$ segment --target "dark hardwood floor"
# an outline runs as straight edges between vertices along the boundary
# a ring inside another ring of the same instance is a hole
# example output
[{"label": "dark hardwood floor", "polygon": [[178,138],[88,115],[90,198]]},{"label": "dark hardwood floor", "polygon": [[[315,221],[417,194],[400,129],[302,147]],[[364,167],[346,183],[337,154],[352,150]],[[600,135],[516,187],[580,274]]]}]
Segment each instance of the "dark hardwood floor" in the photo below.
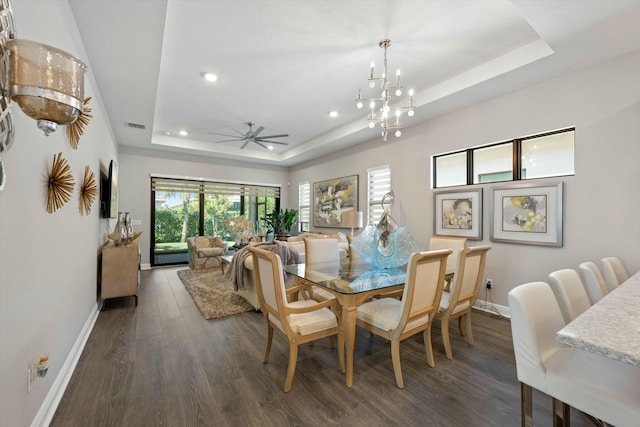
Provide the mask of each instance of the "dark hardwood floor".
[{"label": "dark hardwood floor", "polygon": [[[216,320],[205,321],[175,273],[180,267],[143,271],[138,308],[132,298],[108,300],[101,312],[51,424],[55,426],[346,426],[518,426],[520,422],[520,397],[508,320],[495,318],[484,312],[473,312],[475,346],[471,347],[452,327],[453,361],[446,360],[438,324],[432,329],[436,368],[428,367],[421,334],[401,343],[401,355],[405,386],[403,390],[396,388],[389,345],[382,339],[360,329],[357,336],[354,387],[346,388],[344,375],[340,372],[336,350],[330,349],[328,340],[301,346],[292,391],[282,392],[288,358],[288,347],[283,338],[275,334],[269,364],[262,363],[267,325],[261,313],[251,312]],[[534,392],[535,426],[551,426],[551,400],[538,392]],[[586,416],[572,409],[573,426],[593,426]]]}]

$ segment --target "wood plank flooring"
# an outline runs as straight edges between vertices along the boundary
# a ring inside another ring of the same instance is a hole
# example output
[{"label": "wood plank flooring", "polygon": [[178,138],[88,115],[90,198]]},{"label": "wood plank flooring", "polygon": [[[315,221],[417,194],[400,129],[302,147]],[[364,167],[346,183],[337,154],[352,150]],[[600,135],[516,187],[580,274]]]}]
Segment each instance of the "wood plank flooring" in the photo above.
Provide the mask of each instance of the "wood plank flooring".
[{"label": "wood plank flooring", "polygon": [[[288,394],[282,391],[288,359],[288,347],[283,338],[275,334],[269,364],[262,363],[267,323],[260,312],[251,312],[216,320],[205,321],[175,273],[181,266],[143,271],[138,308],[131,297],[106,301],[52,422],[52,426],[456,426],[518,426],[520,422],[520,403],[509,321],[481,312],[473,312],[475,345],[471,348],[452,326],[453,361],[446,360],[438,323],[432,331],[436,368],[428,367],[421,334],[401,343],[401,356],[405,387],[399,390],[395,384],[389,345],[382,339],[358,329],[353,388],[346,388],[344,375],[340,372],[336,350],[330,348],[328,340],[301,346],[292,389]],[[536,426],[551,426],[551,400],[534,390],[534,417]],[[573,426],[593,426],[584,414],[572,409]]]}]

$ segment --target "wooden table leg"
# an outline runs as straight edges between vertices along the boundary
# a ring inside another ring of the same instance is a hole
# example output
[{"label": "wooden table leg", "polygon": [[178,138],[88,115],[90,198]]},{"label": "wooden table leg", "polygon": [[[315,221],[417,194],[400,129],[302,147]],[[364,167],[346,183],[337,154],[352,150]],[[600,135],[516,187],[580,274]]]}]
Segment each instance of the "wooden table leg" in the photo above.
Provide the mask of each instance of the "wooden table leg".
[{"label": "wooden table leg", "polygon": [[342,295],[342,307],[343,325],[345,337],[346,365],[346,386],[351,387],[353,383],[354,357],[356,330],[356,320],[357,300],[356,295]]}]

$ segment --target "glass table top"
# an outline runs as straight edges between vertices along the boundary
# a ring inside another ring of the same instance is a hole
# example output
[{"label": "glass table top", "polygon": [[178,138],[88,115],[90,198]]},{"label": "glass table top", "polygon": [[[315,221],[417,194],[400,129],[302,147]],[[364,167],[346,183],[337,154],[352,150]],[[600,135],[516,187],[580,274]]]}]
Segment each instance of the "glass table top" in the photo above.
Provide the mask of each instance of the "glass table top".
[{"label": "glass table top", "polygon": [[355,294],[405,284],[407,272],[404,268],[378,268],[360,260],[352,262],[346,260],[339,263],[330,262],[306,264],[295,264],[282,266],[284,271],[334,291],[345,294]]}]

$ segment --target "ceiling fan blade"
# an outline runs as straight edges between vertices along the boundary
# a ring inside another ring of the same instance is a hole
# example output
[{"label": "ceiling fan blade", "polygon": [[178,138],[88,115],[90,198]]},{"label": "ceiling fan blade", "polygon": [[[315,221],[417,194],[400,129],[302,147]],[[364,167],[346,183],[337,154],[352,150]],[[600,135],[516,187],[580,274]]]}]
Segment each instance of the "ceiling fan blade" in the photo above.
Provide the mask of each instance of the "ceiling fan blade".
[{"label": "ceiling fan blade", "polygon": [[236,137],[236,138],[239,136],[245,137],[242,135],[232,135],[219,133],[207,132],[207,134],[217,135],[219,136]]},{"label": "ceiling fan blade", "polygon": [[268,148],[260,142],[258,140],[254,140],[255,143],[263,148],[263,149],[268,150]]},{"label": "ceiling fan blade", "polygon": [[288,143],[276,141],[267,140],[260,138],[259,138],[255,140],[256,143],[260,142],[274,144],[284,145],[288,145]]},{"label": "ceiling fan blade", "polygon": [[245,142],[241,145],[240,149],[246,148],[245,147],[249,142],[251,142],[251,139],[245,139]]},{"label": "ceiling fan blade", "polygon": [[290,135],[286,134],[278,134],[280,135],[275,135],[263,136],[257,139],[265,140],[264,139],[276,138],[287,137]]},{"label": "ceiling fan blade", "polygon": [[255,138],[258,134],[264,130],[264,128],[265,127],[261,126],[260,127],[256,129],[250,137],[251,138]]},{"label": "ceiling fan blade", "polygon": [[236,138],[234,139],[229,139],[225,140],[215,141],[215,143],[229,142],[238,141],[242,141],[246,138]]}]

